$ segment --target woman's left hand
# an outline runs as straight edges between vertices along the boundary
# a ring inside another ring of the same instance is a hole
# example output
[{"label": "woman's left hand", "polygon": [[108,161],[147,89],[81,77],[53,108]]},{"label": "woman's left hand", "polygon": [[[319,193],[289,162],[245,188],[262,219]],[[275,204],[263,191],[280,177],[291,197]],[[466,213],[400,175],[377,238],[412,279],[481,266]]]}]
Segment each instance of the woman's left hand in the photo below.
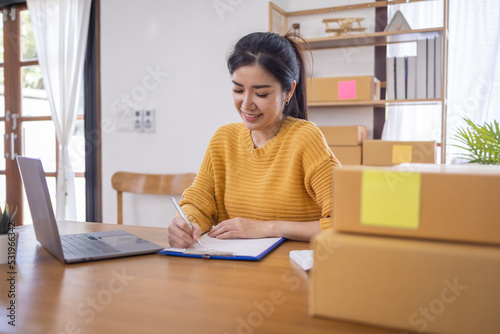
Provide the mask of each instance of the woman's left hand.
[{"label": "woman's left hand", "polygon": [[240,238],[260,238],[269,237],[270,222],[253,220],[239,217],[227,220],[221,222],[212,228],[208,233],[209,236],[213,238],[223,239]]}]

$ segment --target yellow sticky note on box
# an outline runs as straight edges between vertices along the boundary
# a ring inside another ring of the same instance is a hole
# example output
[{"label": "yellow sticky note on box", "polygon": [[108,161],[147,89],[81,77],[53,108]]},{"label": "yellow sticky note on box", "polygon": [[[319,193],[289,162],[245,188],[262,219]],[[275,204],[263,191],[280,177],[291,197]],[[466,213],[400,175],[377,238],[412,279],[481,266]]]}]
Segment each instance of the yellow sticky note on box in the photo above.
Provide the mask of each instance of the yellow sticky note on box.
[{"label": "yellow sticky note on box", "polygon": [[367,225],[414,229],[418,229],[420,218],[420,201],[421,179],[420,173],[406,172],[400,172],[381,170],[365,170],[362,174],[361,205],[361,225]]},{"label": "yellow sticky note on box", "polygon": [[392,152],[392,164],[411,163],[412,161],[412,146],[410,145],[393,145]]}]

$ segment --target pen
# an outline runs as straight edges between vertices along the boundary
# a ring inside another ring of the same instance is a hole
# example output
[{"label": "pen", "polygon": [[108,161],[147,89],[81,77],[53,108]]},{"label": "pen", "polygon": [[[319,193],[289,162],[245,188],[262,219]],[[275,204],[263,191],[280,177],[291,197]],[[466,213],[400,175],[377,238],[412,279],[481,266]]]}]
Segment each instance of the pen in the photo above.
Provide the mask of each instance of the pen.
[{"label": "pen", "polygon": [[[180,215],[187,223],[191,228],[193,231],[194,229],[191,223],[186,216],[182,209],[179,205],[174,197],[171,198],[171,199],[176,209]],[[197,241],[200,247],[204,247],[199,239]]]}]

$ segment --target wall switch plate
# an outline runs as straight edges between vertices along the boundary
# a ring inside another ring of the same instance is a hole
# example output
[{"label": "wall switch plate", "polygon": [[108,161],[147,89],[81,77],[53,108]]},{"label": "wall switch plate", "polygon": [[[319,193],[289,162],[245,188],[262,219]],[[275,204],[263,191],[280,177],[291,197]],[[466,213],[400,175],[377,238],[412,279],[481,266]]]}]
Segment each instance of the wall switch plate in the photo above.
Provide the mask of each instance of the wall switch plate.
[{"label": "wall switch plate", "polygon": [[133,128],[135,132],[142,132],[143,130],[143,114],[144,114],[143,110],[138,109],[134,111],[133,123],[134,122]]},{"label": "wall switch plate", "polygon": [[143,130],[146,132],[154,132],[155,130],[155,115],[154,109],[146,109],[145,111],[144,109],[143,120]]}]

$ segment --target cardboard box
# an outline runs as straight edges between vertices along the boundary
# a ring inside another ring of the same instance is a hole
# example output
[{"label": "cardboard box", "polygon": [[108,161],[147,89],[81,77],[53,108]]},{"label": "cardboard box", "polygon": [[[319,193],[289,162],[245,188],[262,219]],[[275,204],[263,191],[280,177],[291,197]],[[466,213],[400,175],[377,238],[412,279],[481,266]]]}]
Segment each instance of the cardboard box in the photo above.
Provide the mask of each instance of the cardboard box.
[{"label": "cardboard box", "polygon": [[436,143],[433,141],[395,141],[373,140],[365,140],[363,143],[363,165],[378,166],[389,166],[402,163],[435,163],[435,149]]},{"label": "cardboard box", "polygon": [[339,161],[341,162],[342,166],[355,165],[361,165],[362,151],[362,146],[334,146],[330,145],[330,148]]},{"label": "cardboard box", "polygon": [[367,139],[367,130],[366,126],[319,126],[320,129],[324,135],[327,141],[328,145],[332,146],[352,146],[361,145],[363,141]]},{"label": "cardboard box", "polygon": [[370,75],[365,76],[339,77],[309,78],[306,85],[308,102],[323,102],[346,101],[361,101],[378,100],[380,97],[380,85],[378,80],[374,77]]},{"label": "cardboard box", "polygon": [[500,166],[407,164],[390,167],[379,167],[353,166],[334,170],[333,206],[333,225],[336,230],[345,232],[366,233],[419,238],[450,240],[465,242],[500,244]]},{"label": "cardboard box", "polygon": [[313,241],[314,261],[310,282],[310,296],[309,309],[311,315],[345,320],[421,333],[461,334],[480,333],[500,333],[500,318],[497,313],[500,308],[500,248],[488,246],[382,237],[377,237],[337,233],[331,230],[320,233]]}]

